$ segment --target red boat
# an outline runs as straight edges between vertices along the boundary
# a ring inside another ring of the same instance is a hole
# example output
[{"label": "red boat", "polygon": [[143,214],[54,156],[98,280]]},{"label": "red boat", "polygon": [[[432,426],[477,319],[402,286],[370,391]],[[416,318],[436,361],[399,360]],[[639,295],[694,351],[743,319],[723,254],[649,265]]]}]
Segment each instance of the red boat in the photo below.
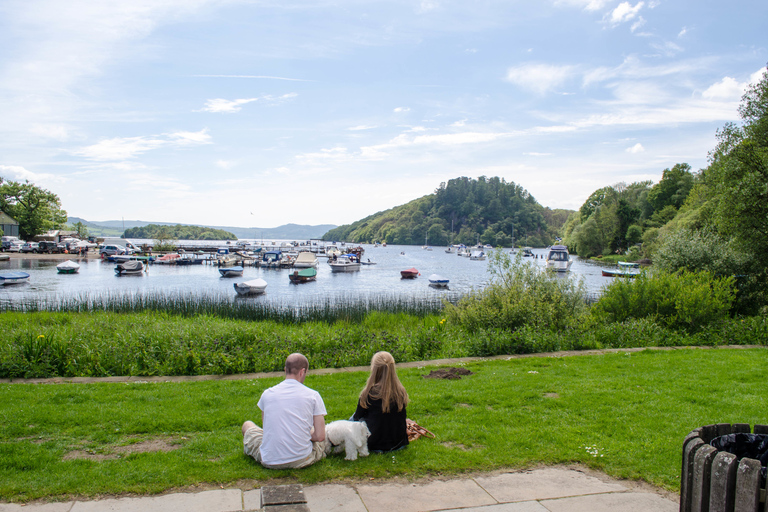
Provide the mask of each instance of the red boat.
[{"label": "red boat", "polygon": [[411,279],[415,278],[420,275],[417,269],[413,268],[409,268],[411,269],[404,270],[400,272],[401,274],[401,278],[407,279]]}]

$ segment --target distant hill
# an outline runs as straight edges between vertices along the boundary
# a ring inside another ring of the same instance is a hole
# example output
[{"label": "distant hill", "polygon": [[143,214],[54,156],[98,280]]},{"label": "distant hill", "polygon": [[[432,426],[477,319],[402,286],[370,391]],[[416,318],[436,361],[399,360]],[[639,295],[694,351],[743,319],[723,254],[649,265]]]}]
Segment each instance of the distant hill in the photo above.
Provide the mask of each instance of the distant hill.
[{"label": "distant hill", "polygon": [[[287,224],[273,228],[218,226],[200,226],[208,228],[223,230],[231,233],[241,239],[258,239],[262,238],[272,240],[308,240],[314,238],[319,238],[328,231],[337,226],[332,224],[311,225]],[[121,237],[125,229],[147,226],[151,224],[158,225],[175,226],[179,223],[139,221],[141,220],[125,220],[89,221],[76,217],[69,217],[67,223],[71,226],[78,222],[83,223],[87,228],[90,235],[101,237]],[[191,224],[181,224],[191,226]]]},{"label": "distant hill", "polygon": [[497,177],[475,179],[460,177],[441,184],[434,193],[414,200],[406,204],[370,216],[348,225],[339,226],[323,235],[323,240],[359,243],[386,242],[395,244],[444,246],[452,243],[473,245],[479,242],[496,246],[509,247],[513,244],[542,247],[553,243],[570,211],[562,210],[551,210],[542,206],[521,186]]}]

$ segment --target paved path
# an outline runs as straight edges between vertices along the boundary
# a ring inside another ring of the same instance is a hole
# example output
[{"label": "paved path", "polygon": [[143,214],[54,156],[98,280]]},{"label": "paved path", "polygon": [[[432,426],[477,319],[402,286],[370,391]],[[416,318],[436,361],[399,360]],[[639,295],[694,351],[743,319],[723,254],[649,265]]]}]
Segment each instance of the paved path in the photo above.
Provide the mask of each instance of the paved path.
[{"label": "paved path", "polygon": [[[303,487],[310,512],[432,512],[452,510],[472,512],[678,512],[678,501],[669,498],[646,486],[637,487],[631,483],[613,480],[596,473],[588,474],[578,470],[553,467],[521,472],[499,473],[415,483],[402,482],[324,484]],[[238,512],[258,510],[261,506],[259,490],[224,489],[192,493],[180,493],[149,497],[106,499],[102,500],[20,505],[0,503],[0,512]]]}]

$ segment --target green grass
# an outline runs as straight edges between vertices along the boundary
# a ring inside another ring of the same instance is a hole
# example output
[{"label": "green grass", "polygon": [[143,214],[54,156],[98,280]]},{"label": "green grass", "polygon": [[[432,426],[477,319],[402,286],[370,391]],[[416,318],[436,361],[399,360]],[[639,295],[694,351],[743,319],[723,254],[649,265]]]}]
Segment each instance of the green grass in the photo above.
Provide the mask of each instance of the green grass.
[{"label": "green grass", "polygon": [[[0,384],[0,501],[21,501],[130,493],[153,493],[200,484],[259,486],[270,480],[310,483],[336,481],[340,479],[402,476],[449,475],[503,468],[525,468],[543,464],[581,463],[620,478],[637,479],[678,491],[682,440],[689,431],[701,425],[724,422],[766,424],[764,369],[768,361],[766,349],[691,349],[552,358],[534,358],[486,361],[465,365],[476,374],[457,381],[424,379],[428,369],[400,369],[399,374],[410,395],[409,416],[437,435],[436,439],[419,439],[404,451],[347,461],[336,455],[304,470],[268,471],[242,454],[240,426],[245,419],[258,420],[256,403],[262,391],[280,379],[162,383],[118,383],[46,385]],[[330,420],[346,418],[353,412],[357,395],[366,380],[365,372],[308,377],[306,384],[323,394]],[[155,439],[179,447],[173,451],[129,454],[118,452],[120,446]],[[74,450],[115,458],[64,460]]]}]

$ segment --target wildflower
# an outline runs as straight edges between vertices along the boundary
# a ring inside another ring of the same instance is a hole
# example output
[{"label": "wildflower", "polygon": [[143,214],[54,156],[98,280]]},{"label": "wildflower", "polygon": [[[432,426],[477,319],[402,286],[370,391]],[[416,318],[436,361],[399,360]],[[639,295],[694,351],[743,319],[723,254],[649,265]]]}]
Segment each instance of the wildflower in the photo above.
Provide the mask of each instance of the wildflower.
[{"label": "wildflower", "polygon": [[44,338],[44,334],[43,336],[42,334],[38,336],[37,339]]},{"label": "wildflower", "polygon": [[537,374],[540,372],[536,371],[532,370],[533,371],[528,371],[529,374]]}]

